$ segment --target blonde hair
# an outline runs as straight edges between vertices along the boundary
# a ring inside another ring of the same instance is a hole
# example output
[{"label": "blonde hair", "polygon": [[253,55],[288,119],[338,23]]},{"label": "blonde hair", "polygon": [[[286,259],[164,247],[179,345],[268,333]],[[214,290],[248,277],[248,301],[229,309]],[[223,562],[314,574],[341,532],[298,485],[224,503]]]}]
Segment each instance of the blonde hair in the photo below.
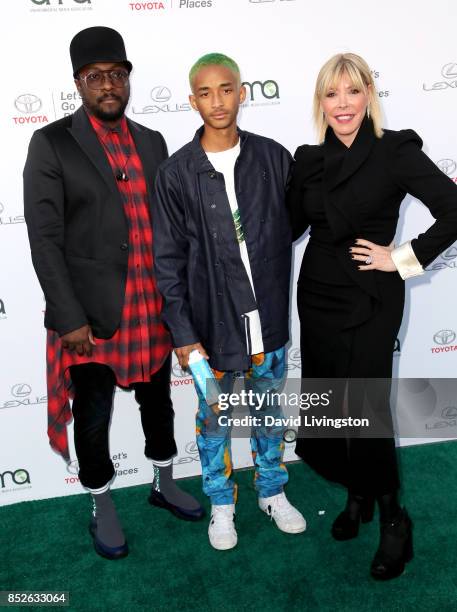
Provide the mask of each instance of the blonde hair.
[{"label": "blonde hair", "polygon": [[368,102],[367,111],[373,122],[375,135],[379,138],[383,136],[382,123],[382,115],[378,97],[374,82],[369,66],[362,57],[352,53],[336,54],[328,60],[322,67],[317,78],[314,96],[313,107],[314,120],[318,136],[319,142],[323,142],[328,125],[321,107],[321,100],[331,88],[335,87],[345,73],[351,81],[353,86],[363,91],[368,95]]}]

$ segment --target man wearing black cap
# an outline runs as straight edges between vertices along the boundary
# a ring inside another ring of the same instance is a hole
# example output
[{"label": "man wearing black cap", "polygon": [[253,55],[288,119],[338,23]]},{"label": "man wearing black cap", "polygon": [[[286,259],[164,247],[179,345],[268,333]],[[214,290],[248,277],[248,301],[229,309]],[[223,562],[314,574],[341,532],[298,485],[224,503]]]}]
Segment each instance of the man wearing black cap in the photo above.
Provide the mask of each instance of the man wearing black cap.
[{"label": "man wearing black cap", "polygon": [[48,430],[51,446],[69,460],[66,426],[71,417],[69,394],[73,396],[74,434],[80,481],[93,495],[94,511],[90,527],[96,552],[110,560],[128,555],[127,543],[110,495],[109,487],[115,471],[109,452],[108,433],[115,385],[133,389],[139,406],[145,439],[145,456],[152,460],[154,474],[149,503],[169,510],[182,519],[197,521],[205,512],[196,500],[178,488],[172,479],[172,458],[177,452],[173,431],[173,411],[170,394],[171,345],[169,335],[161,320],[161,298],[156,286],[153,268],[151,217],[154,213],[151,196],[158,166],[168,156],[163,136],[128,119],[123,115],[129,99],[129,75],[133,65],[127,60],[123,39],[119,33],[107,27],[91,27],[78,33],[71,42],[70,51],[76,87],[82,99],[82,107],[71,116],[54,122],[35,132],[31,140],[24,172],[25,213],[34,266],[46,299],[48,395]]}]

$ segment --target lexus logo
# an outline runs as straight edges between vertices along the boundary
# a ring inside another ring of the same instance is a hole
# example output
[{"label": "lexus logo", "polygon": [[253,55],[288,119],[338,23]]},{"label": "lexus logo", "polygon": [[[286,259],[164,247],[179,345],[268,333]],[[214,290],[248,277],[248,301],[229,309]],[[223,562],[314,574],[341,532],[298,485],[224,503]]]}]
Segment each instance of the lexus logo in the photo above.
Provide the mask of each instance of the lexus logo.
[{"label": "lexus logo", "polygon": [[164,86],[157,86],[151,90],[151,97],[153,101],[160,103],[165,103],[169,101],[172,95],[170,89]]},{"label": "lexus logo", "polygon": [[445,158],[447,159],[442,159],[437,162],[437,165],[440,170],[448,176],[452,176],[455,172],[457,169],[457,162],[449,158]]},{"label": "lexus logo", "polygon": [[20,112],[25,114],[29,114],[34,113],[40,110],[42,106],[42,102],[40,98],[33,94],[22,94],[16,98],[14,104],[16,109]]},{"label": "lexus logo", "polygon": [[441,345],[447,345],[452,343],[456,338],[456,333],[452,330],[440,330],[435,334],[433,338],[435,343]]},{"label": "lexus logo", "polygon": [[451,79],[457,77],[457,63],[452,62],[443,66],[441,73],[444,78]]},{"label": "lexus logo", "polygon": [[457,247],[453,246],[452,246],[443,253],[442,253],[441,257],[444,259],[448,260],[452,260],[456,258],[457,256]]},{"label": "lexus logo", "polygon": [[185,451],[190,454],[194,454],[198,453],[198,447],[196,442],[194,441],[193,441],[186,444]]},{"label": "lexus logo", "polygon": [[23,383],[20,383],[15,385],[11,388],[11,392],[13,396],[18,397],[24,397],[28,396],[31,392],[32,391],[31,387],[27,384]]},{"label": "lexus logo", "polygon": [[443,418],[454,419],[457,417],[457,407],[453,406],[448,406],[444,408],[442,412],[442,416]]}]

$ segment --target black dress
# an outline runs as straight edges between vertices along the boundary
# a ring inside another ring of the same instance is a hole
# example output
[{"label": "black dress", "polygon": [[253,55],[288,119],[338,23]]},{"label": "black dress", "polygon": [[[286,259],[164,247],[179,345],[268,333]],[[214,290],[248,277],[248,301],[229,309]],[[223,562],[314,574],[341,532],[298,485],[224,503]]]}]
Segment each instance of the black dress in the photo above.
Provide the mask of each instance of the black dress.
[{"label": "black dress", "polygon": [[[457,239],[457,186],[438,169],[422,152],[420,138],[411,129],[400,132],[386,131],[380,140],[375,136],[371,120],[365,118],[354,142],[348,149],[328,128],[324,145],[298,147],[288,193],[288,204],[295,239],[311,225],[310,238],[302,261],[297,290],[298,309],[301,331],[302,378],[364,379],[391,379],[394,346],[402,318],[404,302],[404,282],[398,273],[357,270],[360,263],[352,260],[349,249],[359,237],[387,246],[394,240],[400,205],[407,191],[424,200],[437,220],[433,226],[411,244],[420,264],[426,265]],[[395,490],[400,486],[393,435],[380,438],[331,438],[299,437],[295,452],[323,476],[346,486],[352,493],[381,495]],[[392,433],[389,401],[389,388],[381,385],[377,392],[376,409],[380,419]],[[345,410],[360,417],[360,406],[350,393]]]}]

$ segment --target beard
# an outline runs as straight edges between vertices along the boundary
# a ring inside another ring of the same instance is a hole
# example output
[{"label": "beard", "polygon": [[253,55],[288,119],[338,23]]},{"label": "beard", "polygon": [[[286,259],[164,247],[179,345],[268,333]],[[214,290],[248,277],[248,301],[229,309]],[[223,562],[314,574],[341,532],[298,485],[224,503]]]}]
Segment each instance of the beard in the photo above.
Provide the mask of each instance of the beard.
[{"label": "beard", "polygon": [[[85,96],[82,97],[83,104],[98,120],[105,122],[109,122],[116,121],[122,118],[128,103],[128,95],[125,99],[115,94],[105,94],[105,95],[98,97],[95,102],[89,102]],[[115,107],[109,110],[104,110],[101,106],[102,101],[109,98],[114,99],[119,103]]]}]

